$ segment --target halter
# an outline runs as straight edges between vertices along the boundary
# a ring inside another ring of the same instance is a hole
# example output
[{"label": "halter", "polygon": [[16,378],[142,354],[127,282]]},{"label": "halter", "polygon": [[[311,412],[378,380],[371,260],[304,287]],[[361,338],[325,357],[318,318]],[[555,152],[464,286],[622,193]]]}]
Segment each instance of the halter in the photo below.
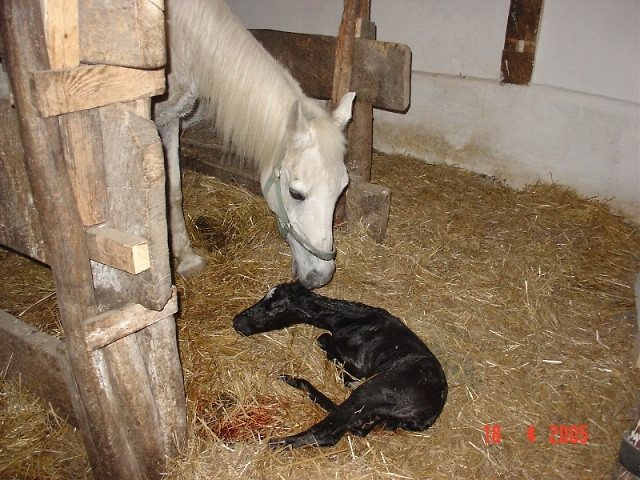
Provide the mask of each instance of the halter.
[{"label": "halter", "polygon": [[314,246],[298,232],[294,228],[290,221],[283,202],[280,183],[281,169],[281,161],[274,168],[263,189],[263,194],[266,199],[271,186],[275,186],[275,190],[278,210],[276,216],[279,230],[282,237],[286,239],[286,235],[291,235],[302,247],[314,256],[322,260],[327,261],[334,260],[336,253],[336,249],[334,245],[330,251],[324,251],[319,249]]}]

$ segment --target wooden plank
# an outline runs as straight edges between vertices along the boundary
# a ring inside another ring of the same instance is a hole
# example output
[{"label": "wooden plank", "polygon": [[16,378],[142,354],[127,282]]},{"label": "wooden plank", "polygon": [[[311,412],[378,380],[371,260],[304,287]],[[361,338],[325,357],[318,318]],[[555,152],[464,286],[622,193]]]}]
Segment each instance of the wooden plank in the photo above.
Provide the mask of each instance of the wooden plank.
[{"label": "wooden plank", "polygon": [[100,225],[87,229],[87,241],[90,258],[95,261],[133,274],[138,274],[150,268],[149,246],[149,242],[144,238],[114,229],[105,225]]},{"label": "wooden plank", "polygon": [[147,69],[155,69],[163,67],[166,62],[166,49],[163,0],[79,0],[80,4],[79,18],[80,52],[81,62],[87,63],[113,65]]},{"label": "wooden plank", "polygon": [[[44,242],[37,210],[34,204],[32,193],[24,161],[24,153],[18,123],[17,112],[12,106],[8,98],[0,98],[0,153],[0,208],[0,244],[5,245],[21,253],[36,259],[47,264],[47,250]],[[0,82],[3,74],[0,70]]]},{"label": "wooden plank", "polygon": [[[50,261],[55,282],[61,321],[69,344],[68,357],[74,379],[82,388],[77,389],[80,399],[74,403],[83,405],[83,415],[75,415],[82,422],[81,429],[94,474],[97,478],[106,477],[106,472],[135,471],[135,459],[123,448],[126,442],[122,434],[109,425],[110,418],[117,418],[117,412],[106,412],[99,394],[105,390],[97,373],[95,358],[87,358],[86,349],[75,348],[84,345],[84,334],[77,328],[83,320],[97,314],[97,309],[93,295],[91,271],[86,244],[86,236],[75,205],[64,162],[57,120],[39,118],[31,102],[28,72],[49,68],[39,2],[32,0],[4,0],[1,4],[5,52],[8,62],[25,154],[26,164],[35,204],[41,221],[44,238],[50,253]],[[30,32],[27,40],[23,32]]]},{"label": "wooden plank", "polygon": [[166,202],[164,156],[154,121],[140,117],[121,104],[100,108],[101,132],[104,144],[105,181],[107,189],[109,227],[147,239],[149,243],[150,268],[136,275],[92,261],[92,268],[96,295],[100,304],[110,305],[128,303],[138,303],[151,310],[161,310],[171,295],[171,271],[169,262],[168,231],[166,216]]},{"label": "wooden plank", "polygon": [[86,339],[87,346],[92,350],[96,350],[110,344],[174,314],[178,311],[177,294],[176,289],[173,288],[171,297],[165,306],[161,311],[149,310],[141,305],[131,303],[88,319],[85,323]]},{"label": "wooden plank", "polygon": [[74,193],[83,225],[90,226],[106,222],[108,204],[106,189],[104,182],[103,145],[101,135],[97,134],[100,130],[100,117],[97,109],[90,109],[58,116],[63,144],[63,151]]},{"label": "wooden plank", "polygon": [[[351,90],[356,91],[359,99],[378,108],[401,112],[407,111],[410,101],[411,51],[408,46],[402,44],[357,38],[354,45],[354,56],[353,61],[356,66],[351,81]],[[308,96],[326,99],[331,98],[337,41],[336,37],[320,35],[293,33],[270,30],[250,30],[268,52],[289,70]]]},{"label": "wooden plank", "polygon": [[78,0],[46,0],[44,3],[44,15],[46,42],[49,60],[50,65],[52,69],[58,69],[74,67],[80,65],[78,21],[79,16],[78,7]]},{"label": "wooden plank", "polygon": [[210,122],[202,122],[203,128],[197,124],[183,132],[180,142],[180,157],[182,165],[194,171],[203,173],[207,175],[214,176],[225,182],[238,184],[258,195],[262,194],[258,170],[252,162],[248,162],[225,150],[223,146],[211,141],[212,136],[206,135],[207,127],[212,128]]},{"label": "wooden plank", "polygon": [[124,102],[157,95],[163,92],[165,87],[165,77],[164,70],[144,70],[113,66],[97,65],[58,70],[36,71],[31,74],[31,98],[34,105],[42,117],[48,117],[107,105],[119,102]]},{"label": "wooden plank", "polygon": [[142,330],[135,334],[135,339],[143,353],[147,374],[150,380],[157,416],[158,430],[155,440],[162,445],[165,452],[180,451],[186,446],[186,395],[184,389],[183,372],[179,361],[173,361],[171,354],[178,360],[178,337],[174,317],[170,316]]},{"label": "wooden plank", "polygon": [[63,345],[61,341],[36,329],[4,311],[0,310],[0,371],[3,375],[3,379],[19,382],[23,386],[51,404],[61,416],[74,425],[78,425],[73,409],[70,396],[65,383],[62,362],[67,360],[60,352]]},{"label": "wooden plank", "polygon": [[362,102],[372,104],[373,107],[398,112],[406,112],[410,105],[411,83],[411,51],[408,46],[396,43],[382,42],[370,39],[358,38],[355,43],[354,62],[354,67],[351,80],[351,90],[358,92],[358,97]]}]

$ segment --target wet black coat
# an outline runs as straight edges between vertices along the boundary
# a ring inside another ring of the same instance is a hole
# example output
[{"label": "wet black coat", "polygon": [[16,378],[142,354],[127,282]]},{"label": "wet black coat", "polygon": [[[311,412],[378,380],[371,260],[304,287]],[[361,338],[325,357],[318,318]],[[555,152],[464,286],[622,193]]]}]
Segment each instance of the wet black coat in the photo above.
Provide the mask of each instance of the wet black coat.
[{"label": "wet black coat", "polygon": [[437,359],[419,337],[398,319],[384,310],[359,303],[330,299],[313,293],[296,282],[275,287],[259,302],[236,316],[233,323],[239,333],[247,335],[279,329],[302,323],[330,331],[318,337],[318,343],[330,359],[342,363],[346,372],[358,379],[365,379],[342,404],[337,405],[317,390],[306,380],[284,376],[280,377],[287,383],[308,393],[310,397],[329,413],[323,420],[302,433],[270,442],[272,446],[334,445],[348,431],[356,435],[365,436],[378,424],[388,429],[423,430],[431,426],[442,410],[447,396],[447,384],[445,375]]}]

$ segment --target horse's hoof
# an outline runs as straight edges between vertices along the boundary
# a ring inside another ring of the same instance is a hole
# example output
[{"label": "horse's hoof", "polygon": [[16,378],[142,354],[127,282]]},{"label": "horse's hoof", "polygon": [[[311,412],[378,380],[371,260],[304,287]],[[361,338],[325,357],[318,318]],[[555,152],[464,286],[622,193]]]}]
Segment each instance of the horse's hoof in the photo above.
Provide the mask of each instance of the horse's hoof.
[{"label": "horse's hoof", "polygon": [[176,270],[183,278],[188,279],[200,274],[206,265],[206,264],[203,258],[198,255],[194,254],[186,259],[180,262]]}]

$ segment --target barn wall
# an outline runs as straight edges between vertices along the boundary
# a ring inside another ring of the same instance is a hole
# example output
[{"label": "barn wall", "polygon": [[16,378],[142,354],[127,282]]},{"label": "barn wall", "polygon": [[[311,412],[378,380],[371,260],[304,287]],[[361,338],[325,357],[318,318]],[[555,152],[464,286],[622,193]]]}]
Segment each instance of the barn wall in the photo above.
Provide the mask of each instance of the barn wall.
[{"label": "barn wall", "polygon": [[[543,9],[532,81],[528,86],[500,85],[500,64],[510,0],[479,2],[472,0],[372,0],[372,20],[378,25],[378,39],[406,43],[413,51],[411,108],[403,115],[380,111],[375,112],[375,146],[384,151],[404,152],[432,162],[446,162],[498,177],[517,187],[539,180],[569,185],[585,195],[607,200],[615,210],[640,223],[640,25],[640,0],[546,0]],[[227,0],[231,7],[249,28],[265,28],[336,35],[343,3],[339,0],[270,0]]]}]

